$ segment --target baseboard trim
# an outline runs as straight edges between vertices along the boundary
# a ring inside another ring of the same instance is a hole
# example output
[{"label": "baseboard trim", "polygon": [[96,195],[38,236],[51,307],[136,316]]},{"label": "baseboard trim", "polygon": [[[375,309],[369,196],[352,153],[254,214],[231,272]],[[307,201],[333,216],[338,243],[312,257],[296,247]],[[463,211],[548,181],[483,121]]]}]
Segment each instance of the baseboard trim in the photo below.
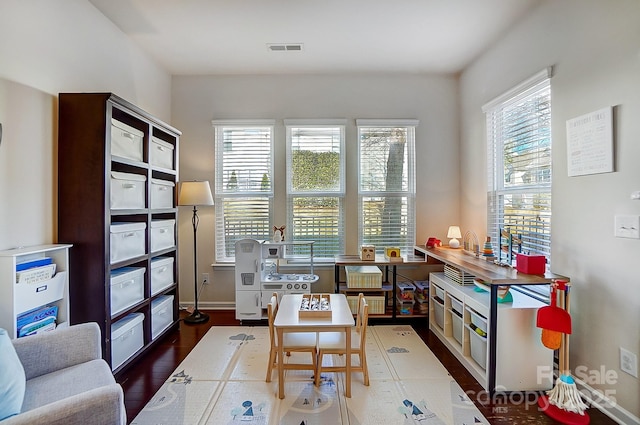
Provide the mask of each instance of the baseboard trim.
[{"label": "baseboard trim", "polygon": [[[235,310],[235,302],[199,302],[199,310]],[[182,310],[193,307],[193,303],[180,303],[180,309]]]},{"label": "baseboard trim", "polygon": [[582,381],[574,378],[578,389],[583,398],[592,406],[596,408],[613,420],[622,425],[640,425],[640,418],[637,417],[630,412],[620,406],[613,400],[601,392]]}]

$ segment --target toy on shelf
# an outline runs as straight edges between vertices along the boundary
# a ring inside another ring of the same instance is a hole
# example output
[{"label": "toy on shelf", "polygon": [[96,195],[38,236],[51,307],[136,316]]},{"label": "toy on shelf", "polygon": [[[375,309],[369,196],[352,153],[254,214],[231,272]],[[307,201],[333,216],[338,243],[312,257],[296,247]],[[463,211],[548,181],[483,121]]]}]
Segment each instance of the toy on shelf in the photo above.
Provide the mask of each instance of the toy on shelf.
[{"label": "toy on shelf", "polygon": [[491,237],[487,236],[483,247],[482,256],[485,260],[494,262],[493,261],[496,259],[491,242]]},{"label": "toy on shelf", "polygon": [[522,252],[522,240],[520,234],[513,234],[507,229],[500,229],[500,245],[499,256],[496,262],[497,264],[512,267],[515,256],[513,255]]},{"label": "toy on shelf", "polygon": [[425,245],[426,245],[427,248],[431,248],[438,247],[442,246],[442,243],[440,239],[433,237],[429,237]]},{"label": "toy on shelf", "polygon": [[[510,291],[510,285],[499,285],[497,292],[497,303],[508,303],[513,302],[513,297]],[[490,292],[490,287],[484,282],[477,278],[474,281],[475,288],[473,289],[477,292]]]},{"label": "toy on shelf", "polygon": [[478,238],[474,231],[467,231],[463,238],[463,252],[468,254],[473,255],[478,258],[480,254],[480,248]]},{"label": "toy on shelf", "polygon": [[[589,407],[582,401],[580,393],[571,374],[569,363],[569,335],[571,331],[571,318],[569,314],[569,298],[570,286],[566,281],[556,280],[551,286],[551,297],[550,306],[539,308],[536,326],[542,328],[542,342],[546,347],[559,350],[559,376],[554,387],[538,398],[538,405],[543,412],[552,418],[564,424],[583,425],[589,424],[590,420],[588,414],[584,411]],[[560,305],[564,307],[558,306],[558,292]]]}]

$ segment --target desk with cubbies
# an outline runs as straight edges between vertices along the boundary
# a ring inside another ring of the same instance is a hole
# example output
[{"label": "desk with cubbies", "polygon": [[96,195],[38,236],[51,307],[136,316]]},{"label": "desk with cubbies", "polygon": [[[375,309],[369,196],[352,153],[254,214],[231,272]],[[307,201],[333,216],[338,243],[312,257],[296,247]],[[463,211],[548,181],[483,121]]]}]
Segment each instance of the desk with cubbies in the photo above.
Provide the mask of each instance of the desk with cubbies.
[{"label": "desk with cubbies", "polygon": [[[416,255],[422,254],[426,263],[444,263],[445,272],[430,273],[429,310],[430,329],[489,393],[515,391],[539,391],[552,389],[553,352],[540,343],[541,330],[535,325],[538,308],[548,305],[546,299],[535,291],[526,290],[533,285],[548,285],[557,279],[568,280],[568,278],[547,272],[543,275],[532,275],[519,273],[514,268],[499,266],[458,249],[444,247],[430,248],[415,246]],[[513,302],[498,303],[498,290],[509,287]],[[480,293],[473,284],[473,278],[480,279],[489,290]]]}]

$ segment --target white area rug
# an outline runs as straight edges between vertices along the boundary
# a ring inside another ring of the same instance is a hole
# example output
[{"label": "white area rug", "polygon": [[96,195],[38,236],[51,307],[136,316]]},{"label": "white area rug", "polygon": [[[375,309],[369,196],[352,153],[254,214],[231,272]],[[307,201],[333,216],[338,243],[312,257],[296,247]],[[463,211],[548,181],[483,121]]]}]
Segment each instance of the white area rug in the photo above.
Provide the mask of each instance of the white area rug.
[{"label": "white area rug", "polygon": [[[362,373],[354,373],[352,379],[352,398],[344,397],[344,375],[340,373],[323,373],[320,387],[315,387],[310,371],[286,371],[285,388],[286,399],[280,400],[277,396],[277,371],[273,373],[272,382],[265,383],[269,349],[268,328],[263,326],[212,327],[135,419],[131,425],[228,424],[261,425],[274,424],[299,425],[324,424],[363,425],[453,424],[458,425],[489,424],[486,420],[412,328],[406,325],[368,326],[367,355],[371,386],[363,386]],[[290,362],[310,361],[308,353],[291,353]],[[325,364],[345,361],[339,356],[325,356]]]}]

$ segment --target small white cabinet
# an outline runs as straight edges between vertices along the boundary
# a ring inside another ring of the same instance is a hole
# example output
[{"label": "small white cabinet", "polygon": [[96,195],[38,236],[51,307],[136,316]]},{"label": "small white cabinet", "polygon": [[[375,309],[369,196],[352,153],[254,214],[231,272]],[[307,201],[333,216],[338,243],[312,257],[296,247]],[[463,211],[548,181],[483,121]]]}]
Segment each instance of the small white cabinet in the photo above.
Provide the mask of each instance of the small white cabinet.
[{"label": "small white cabinet", "polygon": [[[56,244],[54,245],[43,245],[0,251],[0,327],[4,328],[14,338],[18,337],[17,320],[21,314],[43,306],[54,305],[58,307],[57,318],[58,326],[68,324],[70,319],[69,314],[69,281],[68,277],[69,263],[69,248],[73,245],[65,244]],[[22,263],[41,260],[49,257],[55,265],[55,274],[49,279],[43,280],[39,279],[34,283],[18,283],[18,277],[17,266]]]},{"label": "small white cabinet", "polygon": [[[459,285],[441,273],[430,273],[430,329],[445,345],[487,391],[489,387],[489,373],[495,373],[495,391],[538,391],[551,389],[553,383],[551,378],[553,369],[553,352],[541,344],[541,330],[536,327],[537,310],[545,304],[527,295],[512,289],[513,303],[498,304],[496,312],[496,331],[493,335],[488,326],[491,318],[490,297],[489,292],[477,292],[474,286]],[[494,338],[496,346],[495,371],[490,371],[490,344]],[[475,328],[481,329],[476,333]]]}]

